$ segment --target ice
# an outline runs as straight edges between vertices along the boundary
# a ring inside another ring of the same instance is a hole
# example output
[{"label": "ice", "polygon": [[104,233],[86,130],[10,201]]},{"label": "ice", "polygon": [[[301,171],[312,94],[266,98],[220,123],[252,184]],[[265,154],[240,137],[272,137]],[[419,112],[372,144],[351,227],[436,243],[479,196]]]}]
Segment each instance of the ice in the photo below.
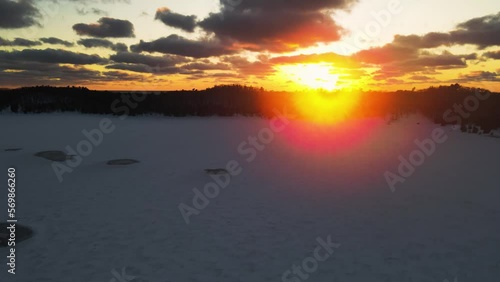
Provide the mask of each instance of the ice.
[{"label": "ice", "polygon": [[[283,273],[312,255],[318,239],[329,236],[341,246],[308,277],[308,281],[367,282],[407,281],[422,282],[441,282],[446,280],[496,282],[500,276],[500,218],[498,168],[500,160],[500,139],[462,133],[444,126],[449,138],[392,193],[384,177],[386,171],[397,172],[400,156],[407,157],[417,148],[414,141],[427,139],[437,126],[417,115],[389,124],[383,120],[359,120],[325,128],[294,120],[249,162],[250,154],[241,154],[238,149],[245,142],[269,126],[269,121],[258,118],[200,118],[132,117],[122,120],[112,117],[68,114],[16,115],[11,113],[0,116],[0,158],[2,170],[14,166],[17,171],[18,223],[34,228],[35,236],[17,245],[17,266],[15,280],[7,273],[5,263],[0,272],[0,281],[109,282],[123,271],[137,281],[168,282],[255,282],[282,281]],[[60,184],[51,161],[33,156],[38,152],[55,150],[66,151],[66,145],[75,149],[85,137],[81,131],[96,129],[103,118],[109,118],[116,127],[71,173],[65,173]],[[237,161],[242,173],[232,177],[229,185],[187,224],[178,208],[180,203],[192,206],[193,188],[202,189],[215,176],[206,173],[205,169],[224,168],[229,161]],[[109,160],[130,159],[140,161],[131,166],[107,166]],[[6,204],[7,190],[3,185],[0,202]],[[11,148],[24,148],[18,151],[3,151]],[[6,207],[0,214],[4,219],[7,214]]]}]

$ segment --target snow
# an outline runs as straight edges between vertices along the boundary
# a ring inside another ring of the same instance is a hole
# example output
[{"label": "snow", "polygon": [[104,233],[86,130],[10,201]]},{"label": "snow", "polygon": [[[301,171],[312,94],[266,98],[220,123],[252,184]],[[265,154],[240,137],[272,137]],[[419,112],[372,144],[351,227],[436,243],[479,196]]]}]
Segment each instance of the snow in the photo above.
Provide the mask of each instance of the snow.
[{"label": "snow", "polygon": [[[22,115],[8,113],[0,116],[0,168],[5,171],[13,165],[17,170],[17,213],[20,224],[30,226],[37,232],[32,239],[19,243],[16,252],[17,264],[15,277],[7,273],[5,262],[0,269],[0,281],[41,282],[48,281],[97,282],[120,281],[116,276],[124,270],[137,281],[168,282],[253,282],[282,281],[282,274],[312,255],[320,239],[329,237],[340,245],[328,260],[320,262],[316,271],[308,274],[308,281],[365,282],[411,281],[416,282],[469,281],[496,282],[500,276],[500,218],[498,170],[500,159],[500,139],[462,133],[445,126],[448,139],[409,177],[392,192],[383,174],[388,171],[397,172],[400,156],[407,157],[417,148],[414,141],[429,138],[436,126],[416,115],[388,125],[384,120],[368,119],[327,127],[293,121],[249,162],[250,154],[241,154],[237,148],[249,149],[248,138],[270,127],[269,121],[257,118],[198,118],[132,117],[122,120],[113,117],[66,114]],[[60,184],[50,161],[34,156],[38,151],[64,150],[68,145],[74,148],[85,138],[81,131],[98,128],[103,118],[110,118],[115,128],[72,173],[64,174]],[[193,188],[202,188],[213,179],[203,170],[225,168],[229,161],[239,162],[242,174],[232,177],[229,185],[187,224],[178,208],[180,202],[192,206]],[[117,159],[134,159],[140,162],[129,166],[107,166],[106,162]],[[0,203],[6,203],[7,191],[4,186],[0,195]],[[6,205],[1,205],[0,218],[6,219]],[[7,249],[0,249],[2,261],[6,261]],[[289,281],[304,281],[292,274]],[[24,148],[20,151],[3,151],[10,148]]]}]

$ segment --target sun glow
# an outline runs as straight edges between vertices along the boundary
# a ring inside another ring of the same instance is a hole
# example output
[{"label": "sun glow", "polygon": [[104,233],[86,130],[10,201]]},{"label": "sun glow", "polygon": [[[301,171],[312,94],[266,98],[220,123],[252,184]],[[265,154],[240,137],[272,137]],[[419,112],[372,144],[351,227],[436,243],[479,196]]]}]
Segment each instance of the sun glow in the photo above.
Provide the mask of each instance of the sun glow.
[{"label": "sun glow", "polygon": [[352,114],[357,104],[358,98],[357,93],[351,92],[338,92],[314,91],[310,91],[305,93],[299,93],[295,94],[294,103],[299,115],[304,119],[315,123],[330,124],[345,120]]},{"label": "sun glow", "polygon": [[283,76],[299,85],[303,86],[310,89],[322,89],[330,91],[337,89],[337,83],[339,79],[339,75],[333,73],[333,67],[328,64],[298,64],[294,65],[284,65],[279,68]]}]

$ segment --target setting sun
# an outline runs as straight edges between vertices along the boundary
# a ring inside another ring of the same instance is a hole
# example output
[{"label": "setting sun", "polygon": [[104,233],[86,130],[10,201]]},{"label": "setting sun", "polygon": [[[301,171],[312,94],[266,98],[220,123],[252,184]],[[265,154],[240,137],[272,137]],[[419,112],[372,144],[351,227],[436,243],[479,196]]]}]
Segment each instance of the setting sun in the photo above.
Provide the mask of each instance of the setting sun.
[{"label": "setting sun", "polygon": [[299,113],[304,119],[315,123],[328,124],[335,123],[345,119],[354,109],[357,103],[357,94],[352,92],[339,92],[309,91],[309,92],[296,95],[294,102]]},{"label": "setting sun", "polygon": [[333,73],[333,67],[327,64],[297,64],[295,65],[285,65],[280,67],[280,70],[283,75],[293,81],[300,86],[312,89],[322,89],[330,91],[338,88],[337,83],[339,79],[339,75]]}]

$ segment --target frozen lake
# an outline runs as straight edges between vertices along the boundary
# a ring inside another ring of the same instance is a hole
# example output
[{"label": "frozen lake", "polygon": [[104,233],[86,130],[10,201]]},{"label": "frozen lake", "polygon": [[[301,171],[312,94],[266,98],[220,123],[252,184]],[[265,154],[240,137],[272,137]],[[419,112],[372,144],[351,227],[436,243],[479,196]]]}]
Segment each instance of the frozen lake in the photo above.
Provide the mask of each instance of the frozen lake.
[{"label": "frozen lake", "polygon": [[[384,119],[359,120],[328,127],[287,120],[270,121],[257,118],[197,118],[131,117],[124,119],[73,114],[23,115],[5,114],[0,117],[0,161],[5,179],[9,166],[17,169],[17,215],[19,223],[34,228],[35,237],[16,246],[16,279],[11,281],[4,262],[0,270],[0,281],[38,282],[47,281],[97,282],[120,281],[179,282],[237,282],[298,281],[374,282],[405,281],[420,282],[467,281],[496,282],[500,276],[500,187],[499,183],[500,139],[458,132],[449,127],[440,128],[416,116],[389,124]],[[67,153],[73,165],[52,162],[34,155],[40,151],[60,150]],[[107,161],[130,158],[139,162],[124,166],[109,166]],[[210,176],[203,170],[221,168],[228,172]],[[7,216],[7,205],[1,205],[0,215],[3,221]],[[0,202],[7,203],[7,190],[3,187]],[[0,250],[5,263],[8,249],[4,248]]]}]

